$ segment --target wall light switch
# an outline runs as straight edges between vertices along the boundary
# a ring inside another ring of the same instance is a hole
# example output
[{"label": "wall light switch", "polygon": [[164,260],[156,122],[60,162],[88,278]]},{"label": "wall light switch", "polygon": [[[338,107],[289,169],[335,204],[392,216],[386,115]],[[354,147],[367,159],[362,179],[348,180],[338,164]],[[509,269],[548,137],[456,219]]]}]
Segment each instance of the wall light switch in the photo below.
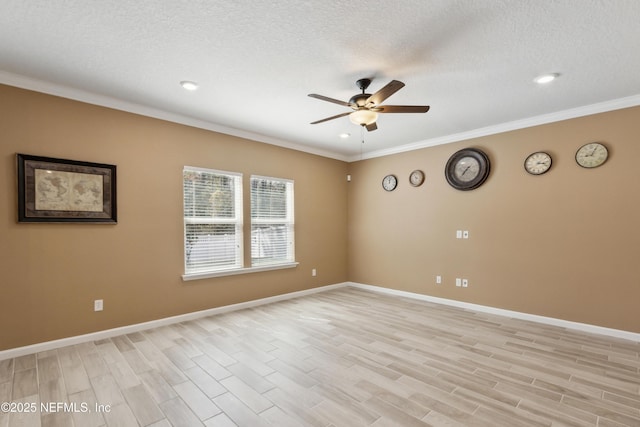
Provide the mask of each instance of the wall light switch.
[{"label": "wall light switch", "polygon": [[439,275],[437,275],[436,278],[436,284],[441,284],[442,282],[442,277]]},{"label": "wall light switch", "polygon": [[102,311],[103,309],[103,300],[101,299],[97,300],[94,300],[94,311]]},{"label": "wall light switch", "polygon": [[463,235],[463,234],[462,230],[457,230],[456,233],[456,237],[457,239],[461,239]]},{"label": "wall light switch", "polygon": [[461,280],[460,278],[456,278],[456,287],[461,287]]},{"label": "wall light switch", "polygon": [[462,233],[463,240],[464,239],[468,239],[469,237],[469,232],[468,230],[464,230]]},{"label": "wall light switch", "polygon": [[312,269],[312,276],[315,277],[317,276],[317,271],[314,267],[314,269]]}]

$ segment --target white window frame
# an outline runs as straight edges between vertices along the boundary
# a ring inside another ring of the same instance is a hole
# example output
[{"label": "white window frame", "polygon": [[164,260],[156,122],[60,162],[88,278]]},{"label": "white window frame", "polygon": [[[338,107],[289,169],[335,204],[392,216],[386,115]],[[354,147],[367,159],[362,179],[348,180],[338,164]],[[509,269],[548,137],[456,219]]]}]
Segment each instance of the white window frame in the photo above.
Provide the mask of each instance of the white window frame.
[{"label": "white window frame", "polygon": [[[252,175],[250,178],[250,192],[251,206],[254,207],[254,199],[253,184],[254,180],[267,180],[279,182],[285,184],[286,188],[286,211],[284,217],[276,218],[264,218],[254,217],[254,212],[251,212],[251,259],[252,267],[257,268],[269,266],[287,265],[296,264],[295,259],[295,221],[294,198],[294,181],[289,179]],[[259,260],[259,255],[255,252],[259,252],[259,246],[256,241],[254,226],[262,226],[270,224],[277,225],[282,224],[285,226],[286,234],[286,254],[283,258],[267,260]]]},{"label": "white window frame", "polygon": [[[217,275],[242,270],[244,261],[243,240],[244,240],[243,233],[244,226],[243,221],[243,200],[242,183],[243,177],[241,173],[230,172],[212,169],[188,166],[184,166],[183,171],[183,207],[184,229],[184,272],[183,279],[187,280],[191,278],[210,277]],[[190,217],[184,216],[185,205],[187,202],[184,194],[185,172],[205,173],[213,175],[225,176],[234,179],[234,217]],[[189,244],[187,238],[187,227],[190,224],[228,225],[231,224],[235,225],[235,240],[234,238],[235,252],[233,262],[228,264],[223,264],[219,266],[211,266],[199,268],[188,266],[188,256]]]}]

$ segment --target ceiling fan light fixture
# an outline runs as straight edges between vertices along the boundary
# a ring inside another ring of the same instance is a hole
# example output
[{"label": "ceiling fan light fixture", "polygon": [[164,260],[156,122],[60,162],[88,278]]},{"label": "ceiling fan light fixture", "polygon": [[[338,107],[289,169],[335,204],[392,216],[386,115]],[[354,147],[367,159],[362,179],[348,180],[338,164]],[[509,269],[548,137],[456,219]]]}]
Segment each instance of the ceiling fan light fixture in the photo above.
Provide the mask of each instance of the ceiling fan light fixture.
[{"label": "ceiling fan light fixture", "polygon": [[365,109],[359,109],[349,114],[350,121],[355,124],[363,126],[369,125],[376,122],[378,115],[376,112]]}]

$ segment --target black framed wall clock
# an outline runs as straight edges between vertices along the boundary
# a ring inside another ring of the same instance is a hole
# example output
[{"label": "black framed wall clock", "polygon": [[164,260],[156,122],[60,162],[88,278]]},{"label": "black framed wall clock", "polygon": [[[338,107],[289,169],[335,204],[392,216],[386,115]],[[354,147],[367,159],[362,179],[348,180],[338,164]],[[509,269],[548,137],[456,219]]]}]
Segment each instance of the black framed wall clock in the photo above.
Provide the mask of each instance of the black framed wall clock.
[{"label": "black framed wall clock", "polygon": [[396,176],[392,174],[389,174],[384,177],[382,181],[382,186],[384,190],[389,191],[393,191],[397,187],[398,181]]},{"label": "black framed wall clock", "polygon": [[463,191],[473,190],[479,187],[485,182],[489,175],[490,169],[490,162],[488,157],[482,150],[474,148],[465,148],[454,153],[449,159],[445,168],[445,176],[448,183],[454,188]]}]

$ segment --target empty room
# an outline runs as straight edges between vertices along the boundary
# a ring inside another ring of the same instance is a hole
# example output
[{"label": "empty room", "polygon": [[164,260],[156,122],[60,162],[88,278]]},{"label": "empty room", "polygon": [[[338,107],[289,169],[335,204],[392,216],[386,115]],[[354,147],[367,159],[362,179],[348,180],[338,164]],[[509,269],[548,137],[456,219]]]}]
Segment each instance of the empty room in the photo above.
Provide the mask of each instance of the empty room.
[{"label": "empty room", "polygon": [[640,25],[640,1],[548,0],[533,2],[509,0],[279,1],[2,0],[0,18],[0,427],[30,426],[288,426],[605,427],[640,426]]}]

